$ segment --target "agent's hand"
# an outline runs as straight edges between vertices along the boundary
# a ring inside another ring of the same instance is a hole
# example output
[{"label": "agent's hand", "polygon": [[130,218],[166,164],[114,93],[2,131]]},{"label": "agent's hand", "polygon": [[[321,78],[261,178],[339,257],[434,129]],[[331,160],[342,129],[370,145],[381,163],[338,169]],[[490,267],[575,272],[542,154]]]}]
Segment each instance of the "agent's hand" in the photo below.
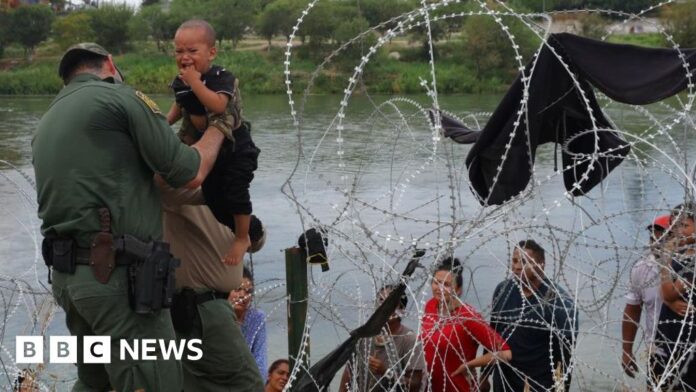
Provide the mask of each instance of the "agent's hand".
[{"label": "agent's hand", "polygon": [[638,369],[633,353],[624,352],[622,356],[622,367],[624,371],[629,377],[633,378],[635,377],[635,373]]},{"label": "agent's hand", "polygon": [[183,67],[179,71],[179,78],[184,81],[187,85],[192,86],[190,85],[201,79],[201,73],[195,69],[194,65],[188,65]]},{"label": "agent's hand", "polygon": [[368,365],[371,372],[377,375],[381,375],[385,374],[387,370],[385,365],[384,362],[373,356],[369,356],[368,361]]}]

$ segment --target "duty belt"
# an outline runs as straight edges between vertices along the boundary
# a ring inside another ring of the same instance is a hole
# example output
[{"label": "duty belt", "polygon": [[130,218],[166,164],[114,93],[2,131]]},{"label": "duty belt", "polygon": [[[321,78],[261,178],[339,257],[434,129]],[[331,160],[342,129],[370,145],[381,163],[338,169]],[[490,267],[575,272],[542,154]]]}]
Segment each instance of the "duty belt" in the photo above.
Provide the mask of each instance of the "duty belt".
[{"label": "duty belt", "polygon": [[[91,250],[88,248],[76,248],[75,257],[75,264],[80,265],[92,265],[92,262],[90,260],[90,254]],[[125,253],[120,252],[115,254],[115,260],[116,266],[122,266],[132,264],[135,260],[135,258]]]},{"label": "duty belt", "polygon": [[224,292],[214,291],[209,291],[201,293],[197,293],[195,298],[196,300],[196,304],[201,304],[212,300],[219,299],[227,299],[229,294]]}]

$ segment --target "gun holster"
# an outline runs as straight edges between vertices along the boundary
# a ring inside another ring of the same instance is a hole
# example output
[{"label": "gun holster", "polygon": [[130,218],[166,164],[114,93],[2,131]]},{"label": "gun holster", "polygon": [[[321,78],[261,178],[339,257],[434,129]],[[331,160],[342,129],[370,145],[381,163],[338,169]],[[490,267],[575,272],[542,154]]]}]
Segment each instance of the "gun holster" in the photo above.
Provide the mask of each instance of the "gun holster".
[{"label": "gun holster", "polygon": [[137,262],[130,265],[129,270],[130,302],[134,311],[139,314],[149,314],[154,313],[164,308],[171,308],[175,287],[175,268],[180,265],[180,260],[173,257],[169,250],[169,246],[166,242],[154,241],[151,244],[151,250],[147,256],[140,258]]}]

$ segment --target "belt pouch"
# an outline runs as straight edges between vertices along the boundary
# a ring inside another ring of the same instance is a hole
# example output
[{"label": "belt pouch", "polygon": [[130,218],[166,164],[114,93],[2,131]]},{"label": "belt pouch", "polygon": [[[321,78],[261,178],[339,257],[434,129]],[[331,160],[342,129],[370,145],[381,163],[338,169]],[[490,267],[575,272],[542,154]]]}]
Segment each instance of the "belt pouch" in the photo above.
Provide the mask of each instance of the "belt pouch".
[{"label": "belt pouch", "polygon": [[54,269],[59,272],[74,274],[76,267],[76,244],[74,240],[70,238],[67,239],[54,239],[50,241],[50,249],[52,264]]},{"label": "belt pouch", "polygon": [[47,239],[49,238],[44,238],[42,241],[42,256],[44,260],[46,266],[48,267],[52,266],[53,262],[52,249],[52,240]]},{"label": "belt pouch", "polygon": [[198,316],[198,311],[197,307],[196,294],[193,289],[186,287],[174,295],[171,311],[172,322],[175,330],[180,333],[189,334],[193,328],[194,321]]}]

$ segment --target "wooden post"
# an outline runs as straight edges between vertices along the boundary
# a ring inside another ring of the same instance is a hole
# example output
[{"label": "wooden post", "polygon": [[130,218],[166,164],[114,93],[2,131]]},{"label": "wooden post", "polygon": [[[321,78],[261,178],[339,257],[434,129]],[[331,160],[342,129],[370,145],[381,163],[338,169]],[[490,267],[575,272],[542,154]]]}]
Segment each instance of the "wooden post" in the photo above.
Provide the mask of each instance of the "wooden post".
[{"label": "wooden post", "polygon": [[[287,300],[288,344],[288,348],[290,368],[293,369],[297,359],[302,350],[302,341],[306,320],[308,305],[308,284],[306,254],[301,248],[295,247],[285,249]],[[306,345],[306,355],[303,359],[303,368],[307,368],[309,364],[308,358],[309,354],[309,344]],[[305,372],[303,370],[296,375],[299,377]]]}]

